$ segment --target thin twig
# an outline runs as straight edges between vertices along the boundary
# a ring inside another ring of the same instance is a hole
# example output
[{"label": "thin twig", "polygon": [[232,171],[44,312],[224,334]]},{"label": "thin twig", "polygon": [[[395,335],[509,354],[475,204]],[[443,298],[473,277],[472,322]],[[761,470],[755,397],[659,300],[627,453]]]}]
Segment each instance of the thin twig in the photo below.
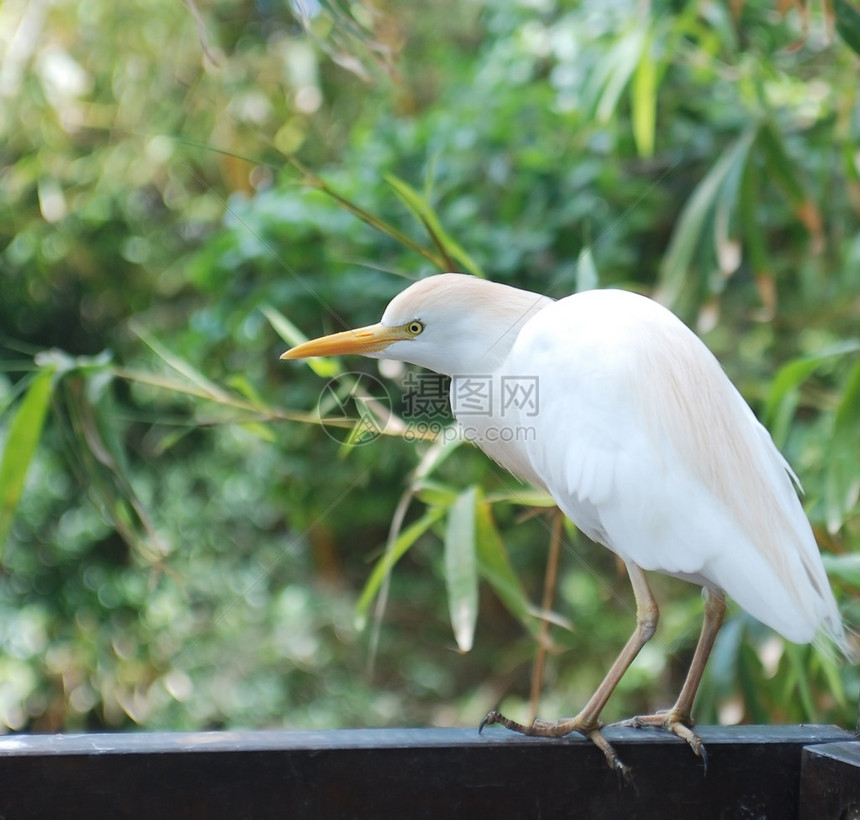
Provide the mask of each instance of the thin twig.
[{"label": "thin twig", "polygon": [[[552,609],[557,582],[558,566],[562,540],[564,514],[557,508],[554,512],[551,533],[542,604],[542,610],[545,614]],[[543,683],[548,647],[550,620],[542,616],[537,641],[537,648],[533,665],[531,681],[529,723],[533,722],[537,714],[538,706]]]}]

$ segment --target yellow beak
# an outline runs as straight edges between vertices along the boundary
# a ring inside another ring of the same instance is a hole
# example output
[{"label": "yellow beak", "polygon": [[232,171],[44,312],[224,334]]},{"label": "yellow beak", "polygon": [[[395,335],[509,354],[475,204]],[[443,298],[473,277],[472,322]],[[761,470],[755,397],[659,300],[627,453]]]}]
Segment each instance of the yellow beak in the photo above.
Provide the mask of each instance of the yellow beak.
[{"label": "yellow beak", "polygon": [[389,327],[377,324],[333,334],[303,343],[287,351],[280,356],[281,359],[294,359],[351,354],[364,355],[382,350],[394,342],[410,338],[401,327]]}]

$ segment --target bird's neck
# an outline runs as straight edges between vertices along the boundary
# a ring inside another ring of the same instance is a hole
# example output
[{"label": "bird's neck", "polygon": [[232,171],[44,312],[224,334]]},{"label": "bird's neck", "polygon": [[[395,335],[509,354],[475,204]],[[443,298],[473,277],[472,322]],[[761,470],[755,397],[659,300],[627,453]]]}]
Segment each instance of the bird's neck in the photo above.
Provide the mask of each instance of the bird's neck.
[{"label": "bird's neck", "polygon": [[465,351],[461,345],[456,355],[445,356],[446,374],[452,377],[476,375],[488,376],[497,372],[507,359],[523,327],[539,312],[554,301],[548,297],[496,283],[487,283],[493,286],[486,298],[469,316],[468,332],[462,335],[470,341]]}]

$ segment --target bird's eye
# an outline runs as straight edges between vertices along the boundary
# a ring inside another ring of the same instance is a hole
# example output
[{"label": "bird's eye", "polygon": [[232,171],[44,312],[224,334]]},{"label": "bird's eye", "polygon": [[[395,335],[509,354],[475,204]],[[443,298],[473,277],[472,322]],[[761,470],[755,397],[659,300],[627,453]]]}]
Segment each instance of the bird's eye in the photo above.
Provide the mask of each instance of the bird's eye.
[{"label": "bird's eye", "polygon": [[419,321],[412,321],[407,324],[405,328],[408,334],[412,336],[417,336],[423,331],[424,327],[423,323]]}]

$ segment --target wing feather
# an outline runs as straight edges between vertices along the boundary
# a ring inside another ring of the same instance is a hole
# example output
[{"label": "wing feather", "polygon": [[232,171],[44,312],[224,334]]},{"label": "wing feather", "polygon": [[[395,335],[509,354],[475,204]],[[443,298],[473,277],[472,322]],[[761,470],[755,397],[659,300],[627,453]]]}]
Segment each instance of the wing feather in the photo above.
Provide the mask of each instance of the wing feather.
[{"label": "wing feather", "polygon": [[814,538],[796,493],[793,474],[772,441],[704,344],[670,312],[648,299],[619,291],[592,291],[564,299],[542,310],[521,332],[504,367],[508,374],[537,377],[542,411],[532,420],[536,435],[525,444],[530,465],[567,514],[590,536],[639,566],[722,588],[750,613],[794,641],[809,642],[820,629],[844,644],[842,626]]}]

